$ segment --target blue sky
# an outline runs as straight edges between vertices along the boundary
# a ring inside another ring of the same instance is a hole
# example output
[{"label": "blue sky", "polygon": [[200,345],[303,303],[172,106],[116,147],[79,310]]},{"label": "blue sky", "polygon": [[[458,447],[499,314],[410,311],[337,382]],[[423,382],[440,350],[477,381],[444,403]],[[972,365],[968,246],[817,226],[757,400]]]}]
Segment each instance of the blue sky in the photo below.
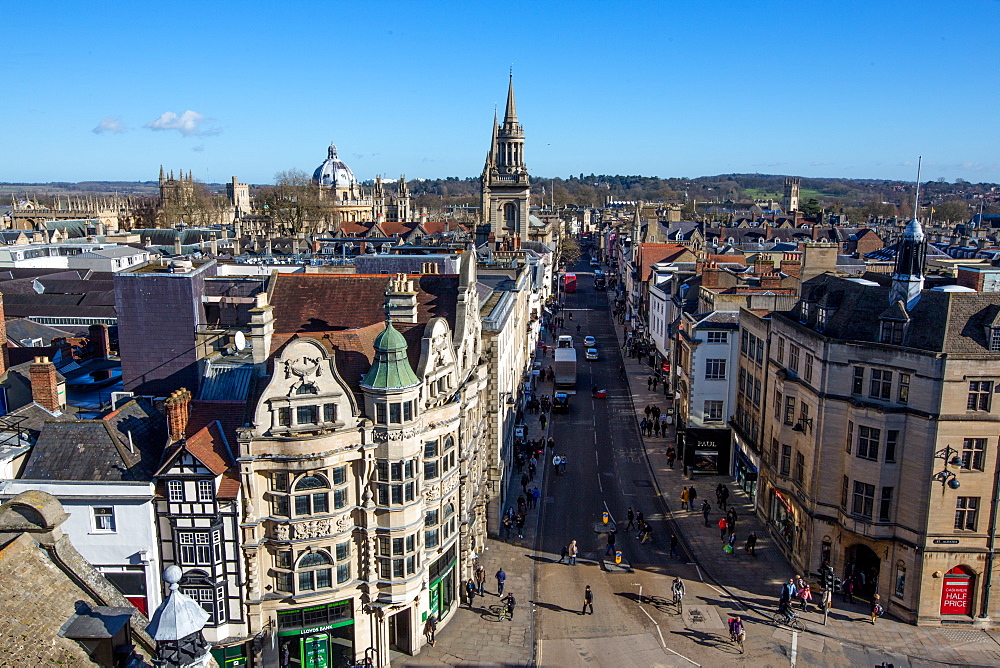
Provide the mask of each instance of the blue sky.
[{"label": "blue sky", "polygon": [[529,2],[393,2],[7,3],[0,63],[7,95],[0,112],[0,181],[152,180],[162,164],[208,181],[270,182],[277,171],[292,168],[312,171],[324,158],[331,139],[359,178],[476,176],[482,168],[495,103],[503,107],[509,67],[513,66],[519,115],[527,136],[526,157],[531,174],[545,176],[599,173],[690,177],[738,171],[836,177],[913,179],[917,155],[924,155],[924,177],[1000,182],[1000,37],[1000,1],[912,2]]}]

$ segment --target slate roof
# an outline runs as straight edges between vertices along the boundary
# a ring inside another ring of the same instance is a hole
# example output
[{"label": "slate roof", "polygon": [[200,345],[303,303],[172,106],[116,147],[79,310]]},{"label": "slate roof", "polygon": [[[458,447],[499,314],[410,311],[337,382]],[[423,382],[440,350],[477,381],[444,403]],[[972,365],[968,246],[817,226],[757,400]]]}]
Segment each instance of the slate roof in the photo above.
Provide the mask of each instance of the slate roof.
[{"label": "slate roof", "polygon": [[133,481],[148,480],[152,472],[149,460],[144,460],[142,453],[137,447],[134,453],[116,437],[110,422],[99,420],[53,421],[45,423],[22,474],[22,478],[38,480],[117,481]]},{"label": "slate roof", "polygon": [[51,343],[52,339],[63,337],[74,337],[73,332],[42,324],[26,319],[14,319],[6,321],[7,336],[9,340],[19,342],[24,339],[28,339],[41,338],[44,343]]},{"label": "slate roof", "polygon": [[[1000,293],[948,292],[924,289],[918,302],[907,312],[910,322],[905,334],[903,346],[927,351],[961,355],[991,354],[987,332],[989,324],[1000,312]],[[803,283],[802,293],[804,298],[832,308],[822,335],[833,338],[873,342],[878,342],[880,330],[880,318],[890,306],[888,298],[890,287],[885,285],[863,285],[848,279],[825,274]],[[799,308],[780,315],[792,321],[798,321]],[[808,325],[813,328],[816,322],[810,321]]]}]

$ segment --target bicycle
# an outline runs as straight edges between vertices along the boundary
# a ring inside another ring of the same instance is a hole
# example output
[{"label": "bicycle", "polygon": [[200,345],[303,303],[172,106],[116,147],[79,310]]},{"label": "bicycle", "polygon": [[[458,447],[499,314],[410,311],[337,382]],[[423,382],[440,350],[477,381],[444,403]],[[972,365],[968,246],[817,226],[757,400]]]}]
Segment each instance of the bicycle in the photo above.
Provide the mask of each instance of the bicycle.
[{"label": "bicycle", "polygon": [[681,615],[683,612],[683,595],[678,592],[673,592],[673,603],[677,610],[677,614]]},{"label": "bicycle", "polygon": [[787,626],[797,631],[805,631],[805,626],[789,606],[787,612],[777,612],[772,615],[771,618],[772,623],[777,626]]},{"label": "bicycle", "polygon": [[483,618],[498,622],[511,619],[508,607],[502,604],[493,604],[488,607],[488,612],[482,614]]},{"label": "bicycle", "polygon": [[730,637],[731,641],[738,645],[741,654],[745,654],[744,641],[746,633],[744,632],[737,635],[730,633]]}]

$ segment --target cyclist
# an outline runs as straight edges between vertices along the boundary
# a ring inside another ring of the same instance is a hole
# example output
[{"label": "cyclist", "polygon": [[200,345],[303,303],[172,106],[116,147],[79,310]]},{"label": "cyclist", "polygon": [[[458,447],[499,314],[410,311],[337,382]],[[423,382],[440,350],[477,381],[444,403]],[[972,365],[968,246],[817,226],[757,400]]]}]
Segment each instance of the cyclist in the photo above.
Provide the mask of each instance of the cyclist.
[{"label": "cyclist", "polygon": [[685,586],[683,582],[679,577],[675,577],[672,584],[671,589],[673,596],[675,602],[682,600],[685,594]]},{"label": "cyclist", "polygon": [[738,615],[728,620],[730,634],[731,638],[734,642],[738,642],[742,644],[745,639],[745,629],[742,620]]},{"label": "cyclist", "polygon": [[501,603],[505,604],[508,618],[512,621],[514,609],[516,605],[516,600],[512,593],[508,592],[501,600]]}]

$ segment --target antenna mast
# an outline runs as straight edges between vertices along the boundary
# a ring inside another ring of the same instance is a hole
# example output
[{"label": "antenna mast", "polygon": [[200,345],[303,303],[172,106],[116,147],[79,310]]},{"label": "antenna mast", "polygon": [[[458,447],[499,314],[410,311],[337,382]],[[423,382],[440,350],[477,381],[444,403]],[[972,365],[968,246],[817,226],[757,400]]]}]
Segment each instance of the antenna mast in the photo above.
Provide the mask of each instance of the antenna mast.
[{"label": "antenna mast", "polygon": [[920,175],[922,163],[922,156],[918,156],[918,170],[916,184],[915,202],[914,209],[914,219],[919,219],[918,213],[919,209],[919,197]]}]

